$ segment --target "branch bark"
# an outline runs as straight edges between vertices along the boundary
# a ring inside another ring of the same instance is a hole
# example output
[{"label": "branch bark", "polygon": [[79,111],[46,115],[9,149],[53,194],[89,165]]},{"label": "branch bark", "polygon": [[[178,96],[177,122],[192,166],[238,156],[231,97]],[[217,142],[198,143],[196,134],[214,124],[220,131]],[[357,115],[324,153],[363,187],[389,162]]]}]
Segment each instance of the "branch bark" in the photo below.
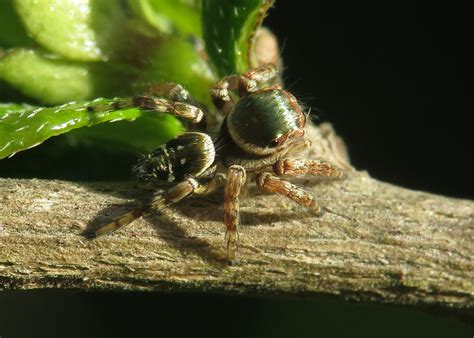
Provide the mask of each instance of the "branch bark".
[{"label": "branch bark", "polygon": [[[0,288],[7,289],[60,288],[226,292],[231,294],[324,295],[335,295],[357,301],[374,301],[401,305],[436,306],[472,314],[474,307],[474,202],[409,190],[374,180],[365,173],[353,171],[349,178],[343,181],[327,182],[300,180],[330,211],[318,217],[277,196],[259,194],[252,185],[247,196],[241,200],[242,224],[240,235],[240,263],[230,267],[223,258],[224,231],[222,223],[222,204],[210,199],[192,199],[153,216],[138,220],[132,225],[110,236],[93,240],[86,239],[81,233],[138,206],[138,200],[149,194],[129,183],[83,183],[29,179],[0,179]],[[343,144],[327,124],[317,128],[310,126],[307,131],[314,143],[309,157],[322,156],[349,169]]]}]

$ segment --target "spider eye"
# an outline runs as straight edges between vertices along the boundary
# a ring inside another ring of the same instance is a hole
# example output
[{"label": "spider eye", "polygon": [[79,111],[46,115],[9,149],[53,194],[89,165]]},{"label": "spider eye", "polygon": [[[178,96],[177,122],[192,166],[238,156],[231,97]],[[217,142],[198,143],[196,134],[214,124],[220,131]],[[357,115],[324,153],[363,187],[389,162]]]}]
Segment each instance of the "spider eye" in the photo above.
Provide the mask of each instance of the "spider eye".
[{"label": "spider eye", "polygon": [[270,148],[276,148],[279,144],[279,140],[277,139],[275,139],[271,141],[268,146]]}]

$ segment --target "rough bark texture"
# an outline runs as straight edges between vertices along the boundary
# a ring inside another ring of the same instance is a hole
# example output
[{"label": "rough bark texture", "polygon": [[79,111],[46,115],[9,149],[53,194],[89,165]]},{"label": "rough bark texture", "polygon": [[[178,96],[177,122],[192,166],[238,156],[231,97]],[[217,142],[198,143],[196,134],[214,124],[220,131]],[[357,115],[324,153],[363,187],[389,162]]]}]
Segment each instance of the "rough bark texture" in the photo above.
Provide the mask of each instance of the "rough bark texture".
[{"label": "rough bark texture", "polygon": [[[349,178],[342,181],[320,182],[310,179],[298,180],[329,210],[320,218],[280,197],[260,194],[252,183],[245,198],[241,199],[242,224],[240,232],[240,262],[230,267],[224,259],[221,193],[217,193],[212,199],[191,199],[153,216],[138,220],[128,227],[109,236],[92,240],[85,239],[83,232],[134,208],[150,192],[137,189],[133,183],[89,183],[20,179],[0,179],[0,287],[6,289],[61,288],[182,291],[186,290],[249,294],[303,295],[313,297],[320,295],[336,295],[355,300],[369,300],[402,305],[435,306],[447,309],[454,308],[468,315],[474,312],[474,202],[412,191],[374,180],[365,173],[353,171]],[[309,127],[308,132],[314,144],[308,157],[323,156],[346,168],[344,144],[333,134],[329,124],[319,128]]]}]

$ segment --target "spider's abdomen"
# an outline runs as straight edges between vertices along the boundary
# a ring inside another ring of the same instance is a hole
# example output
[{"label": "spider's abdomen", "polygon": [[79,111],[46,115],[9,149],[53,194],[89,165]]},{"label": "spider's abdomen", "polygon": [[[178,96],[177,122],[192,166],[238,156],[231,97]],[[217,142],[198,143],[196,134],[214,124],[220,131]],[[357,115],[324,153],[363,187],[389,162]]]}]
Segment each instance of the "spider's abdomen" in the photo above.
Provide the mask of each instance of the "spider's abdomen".
[{"label": "spider's abdomen", "polygon": [[198,177],[212,165],[215,159],[215,151],[213,143],[211,139],[207,134],[195,132],[187,132],[169,141],[155,150],[154,152],[144,157],[134,166],[133,171],[138,180],[150,182],[178,182],[183,180],[188,177]]}]

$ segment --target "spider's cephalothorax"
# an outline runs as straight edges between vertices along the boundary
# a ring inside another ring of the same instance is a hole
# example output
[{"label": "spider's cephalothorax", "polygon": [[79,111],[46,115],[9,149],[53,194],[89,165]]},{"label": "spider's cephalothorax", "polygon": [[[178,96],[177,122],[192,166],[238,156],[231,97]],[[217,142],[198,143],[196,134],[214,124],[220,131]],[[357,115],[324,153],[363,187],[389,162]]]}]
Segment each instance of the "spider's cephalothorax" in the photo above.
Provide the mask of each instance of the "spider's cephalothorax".
[{"label": "spider's cephalothorax", "polygon": [[[154,197],[150,204],[124,215],[115,221],[100,228],[95,232],[96,236],[111,232],[130,223],[144,214],[158,210],[192,195],[201,195],[209,193],[224,185],[224,221],[227,231],[227,256],[232,261],[235,257],[237,246],[237,230],[239,219],[239,195],[249,173],[255,176],[258,187],[265,191],[283,195],[301,205],[320,212],[321,208],[312,195],[279,176],[317,175],[327,177],[339,178],[343,176],[343,172],[335,166],[322,160],[295,159],[288,156],[307,143],[304,139],[304,128],[307,120],[294,96],[279,86],[264,87],[264,83],[278,75],[274,65],[265,65],[241,75],[234,75],[226,77],[217,82],[210,92],[214,103],[223,116],[222,122],[213,140],[207,133],[209,129],[201,132],[187,132],[159,147],[151,154],[141,158],[133,170],[137,179],[149,182],[174,184],[169,190]],[[189,94],[180,85],[164,84],[153,87],[149,96],[140,96],[123,103],[123,107],[133,105],[150,111],[171,113],[196,125],[205,116],[201,109],[195,106]]]},{"label": "spider's cephalothorax", "polygon": [[234,164],[239,165],[248,171],[254,171],[265,167],[274,162],[283,155],[296,142],[301,141],[304,134],[304,128],[306,121],[306,117],[302,112],[296,100],[290,93],[279,88],[272,88],[250,93],[240,98],[228,113],[221,128],[220,137],[223,144],[218,154],[226,166]]},{"label": "spider's cephalothorax", "polygon": [[304,136],[305,116],[301,111],[294,97],[289,93],[280,89],[273,89],[269,90],[264,90],[246,95],[237,102],[226,118],[226,127],[232,139],[243,151],[256,155],[266,155],[274,153],[294,140]]}]

